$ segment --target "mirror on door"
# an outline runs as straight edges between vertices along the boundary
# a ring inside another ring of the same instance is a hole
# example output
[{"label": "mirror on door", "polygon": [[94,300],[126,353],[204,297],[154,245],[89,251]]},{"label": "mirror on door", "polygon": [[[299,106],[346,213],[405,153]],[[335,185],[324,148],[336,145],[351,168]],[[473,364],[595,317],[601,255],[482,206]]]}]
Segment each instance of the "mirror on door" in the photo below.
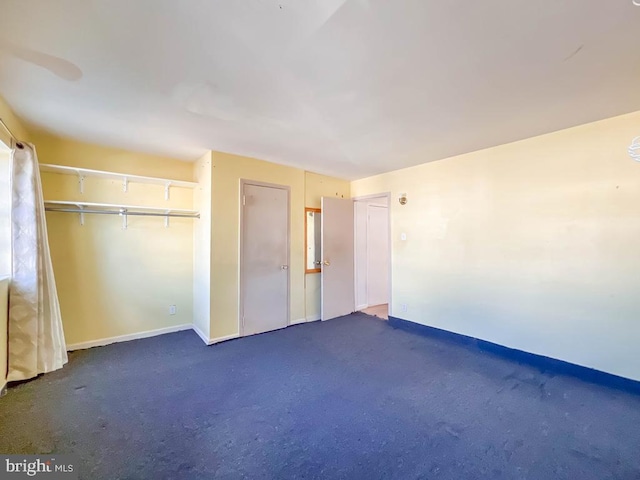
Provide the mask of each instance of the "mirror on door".
[{"label": "mirror on door", "polygon": [[321,271],[321,209],[315,208],[305,208],[305,269],[306,273],[315,273]]}]

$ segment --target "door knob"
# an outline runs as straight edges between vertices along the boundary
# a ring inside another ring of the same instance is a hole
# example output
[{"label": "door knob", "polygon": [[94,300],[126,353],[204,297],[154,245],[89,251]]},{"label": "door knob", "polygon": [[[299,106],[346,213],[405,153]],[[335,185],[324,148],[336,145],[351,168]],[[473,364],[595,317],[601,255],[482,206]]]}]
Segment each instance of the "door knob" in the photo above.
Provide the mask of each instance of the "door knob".
[{"label": "door knob", "polygon": [[281,265],[281,269],[284,270],[288,270],[288,265]]},{"label": "door knob", "polygon": [[330,261],[325,260],[324,262],[323,260],[323,265],[328,266],[330,266]]}]

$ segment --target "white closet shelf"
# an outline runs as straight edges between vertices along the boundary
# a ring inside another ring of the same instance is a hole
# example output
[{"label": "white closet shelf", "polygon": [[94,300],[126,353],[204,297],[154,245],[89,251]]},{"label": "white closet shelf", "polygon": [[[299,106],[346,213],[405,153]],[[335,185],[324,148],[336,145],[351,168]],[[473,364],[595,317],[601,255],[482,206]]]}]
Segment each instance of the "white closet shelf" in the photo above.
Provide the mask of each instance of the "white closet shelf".
[{"label": "white closet shelf", "polygon": [[75,175],[79,177],[83,177],[88,176],[121,180],[126,183],[127,182],[154,184],[174,187],[191,188],[195,188],[198,184],[197,182],[185,181],[166,178],[144,176],[121,173],[66,166],[49,164],[40,164],[40,171],[46,172],[71,175]]},{"label": "white closet shelf", "polygon": [[195,216],[199,215],[199,212],[195,210],[160,207],[143,206],[119,204],[71,201],[53,200],[45,200],[44,202],[46,207],[55,207],[57,208],[74,207],[78,209],[111,210],[126,210],[129,214],[133,211],[167,214],[191,215]]}]

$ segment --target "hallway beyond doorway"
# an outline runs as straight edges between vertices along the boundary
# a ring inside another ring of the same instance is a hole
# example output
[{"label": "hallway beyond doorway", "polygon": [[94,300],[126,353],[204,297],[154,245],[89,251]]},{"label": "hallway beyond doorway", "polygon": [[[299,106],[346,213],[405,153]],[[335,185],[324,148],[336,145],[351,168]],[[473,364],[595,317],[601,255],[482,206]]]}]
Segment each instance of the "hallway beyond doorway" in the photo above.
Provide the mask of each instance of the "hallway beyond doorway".
[{"label": "hallway beyond doorway", "polygon": [[370,315],[375,316],[379,318],[384,320],[388,320],[388,304],[383,304],[379,305],[373,306],[361,310],[361,312]]}]

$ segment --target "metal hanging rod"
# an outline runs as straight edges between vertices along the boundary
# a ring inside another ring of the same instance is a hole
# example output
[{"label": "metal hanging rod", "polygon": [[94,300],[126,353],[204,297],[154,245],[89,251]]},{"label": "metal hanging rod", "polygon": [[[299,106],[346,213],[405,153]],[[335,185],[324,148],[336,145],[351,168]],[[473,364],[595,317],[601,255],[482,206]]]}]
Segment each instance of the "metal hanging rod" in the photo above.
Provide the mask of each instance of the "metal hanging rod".
[{"label": "metal hanging rod", "polygon": [[14,141],[16,146],[16,147],[21,149],[24,148],[22,143],[12,132],[5,122],[0,117],[0,124],[9,134]]},{"label": "metal hanging rod", "polygon": [[77,213],[86,214],[84,213],[93,214],[122,215],[143,216],[166,217],[196,218],[200,218],[200,214],[165,213],[157,212],[137,212],[124,209],[116,211],[82,209],[62,208],[54,207],[46,207],[45,210],[54,212]]},{"label": "metal hanging rod", "polygon": [[169,228],[169,217],[194,218],[200,218],[199,213],[182,213],[166,211],[167,212],[149,212],[131,211],[125,208],[120,208],[117,210],[109,210],[89,209],[81,207],[74,208],[70,207],[65,207],[45,206],[45,211],[69,213],[79,213],[80,225],[84,225],[84,214],[119,215],[122,219],[122,228],[127,230],[128,224],[128,215],[137,216],[164,217],[165,228]]}]

